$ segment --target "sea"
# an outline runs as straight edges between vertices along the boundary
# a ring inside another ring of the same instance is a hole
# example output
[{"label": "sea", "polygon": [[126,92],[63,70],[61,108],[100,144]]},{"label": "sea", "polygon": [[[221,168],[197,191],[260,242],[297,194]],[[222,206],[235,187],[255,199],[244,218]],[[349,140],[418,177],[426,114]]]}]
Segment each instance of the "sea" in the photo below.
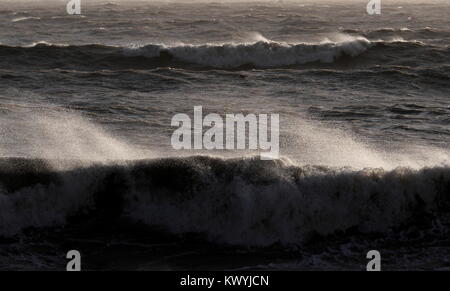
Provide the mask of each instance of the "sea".
[{"label": "sea", "polygon": [[[84,270],[366,270],[368,251],[379,250],[382,270],[450,270],[450,17],[450,1],[381,1],[381,14],[368,14],[365,1],[81,1],[81,14],[68,14],[65,0],[29,1],[0,1],[0,270],[66,270],[68,250],[80,251]],[[171,121],[176,114],[193,115],[195,106],[202,106],[204,114],[279,114],[279,158],[262,161],[259,150],[175,149],[170,142],[175,129]]]}]

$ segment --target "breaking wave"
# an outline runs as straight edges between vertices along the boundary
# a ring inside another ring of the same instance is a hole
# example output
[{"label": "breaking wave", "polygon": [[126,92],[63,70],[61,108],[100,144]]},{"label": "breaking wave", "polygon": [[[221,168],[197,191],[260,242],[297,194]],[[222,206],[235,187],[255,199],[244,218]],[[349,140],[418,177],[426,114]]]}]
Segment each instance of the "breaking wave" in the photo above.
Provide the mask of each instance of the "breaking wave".
[{"label": "breaking wave", "polygon": [[25,21],[36,20],[40,20],[40,18],[38,17],[17,17],[19,18],[15,18],[11,21],[14,22],[20,22]]},{"label": "breaking wave", "polygon": [[246,65],[250,65],[258,67],[273,67],[295,65],[316,62],[331,63],[340,57],[345,56],[354,57],[361,54],[371,46],[371,42],[364,38],[357,38],[350,40],[336,43],[332,42],[326,42],[318,44],[309,44],[305,43],[293,44],[265,41],[259,41],[255,43],[247,44],[200,45],[199,46],[189,45],[185,45],[170,47],[155,45],[150,45],[135,49],[125,49],[126,55],[134,56],[138,55],[150,58],[160,56],[164,54],[189,63],[197,64],[208,67],[221,68],[234,68]]},{"label": "breaking wave", "polygon": [[[154,67],[163,66],[197,68],[217,68],[222,69],[245,68],[270,68],[294,66],[316,63],[321,64],[331,64],[344,60],[348,62],[364,54],[368,58],[382,58],[385,53],[396,54],[403,58],[406,52],[410,52],[410,57],[417,57],[417,48],[423,47],[429,50],[430,56],[436,59],[443,58],[447,55],[445,48],[439,48],[416,41],[406,41],[400,38],[389,41],[371,41],[363,37],[348,37],[341,42],[333,42],[328,40],[318,43],[287,43],[262,40],[251,43],[233,43],[192,45],[188,44],[171,46],[159,44],[152,44],[136,47],[119,47],[94,44],[86,45],[66,45],[50,44],[43,42],[34,44],[30,47],[22,47],[0,46],[0,54],[9,57],[3,60],[11,65],[16,61],[18,66],[25,65],[33,65],[38,59],[40,67],[71,66],[93,66],[97,68],[108,67]],[[426,52],[422,52],[422,56],[426,56]]]},{"label": "breaking wave", "polygon": [[389,171],[378,169],[355,170],[348,168],[332,168],[320,166],[294,166],[285,161],[262,161],[257,158],[224,159],[204,156],[157,159],[93,165],[61,171],[54,170],[48,160],[5,158],[0,160],[0,236],[9,236],[17,234],[28,228],[59,226],[80,221],[85,217],[107,221],[125,220],[136,225],[140,224],[158,228],[171,233],[180,234],[196,233],[204,236],[212,242],[247,246],[268,246],[279,243],[283,245],[300,244],[315,236],[324,236],[355,229],[362,233],[386,233],[399,226],[413,224],[417,218],[422,222],[430,220],[433,216],[450,210],[450,169],[444,166],[415,170],[408,168],[399,168]]}]

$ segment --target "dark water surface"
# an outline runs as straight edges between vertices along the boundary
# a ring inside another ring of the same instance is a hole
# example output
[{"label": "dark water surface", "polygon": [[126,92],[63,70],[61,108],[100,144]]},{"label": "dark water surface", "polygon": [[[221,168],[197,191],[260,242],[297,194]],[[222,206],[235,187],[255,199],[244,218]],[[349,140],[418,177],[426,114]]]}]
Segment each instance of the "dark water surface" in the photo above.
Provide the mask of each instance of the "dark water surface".
[{"label": "dark water surface", "polygon": [[[80,249],[87,269],[365,269],[365,254],[371,249],[381,250],[384,269],[449,269],[450,133],[450,3],[438,1],[419,4],[386,2],[380,16],[368,16],[364,4],[331,4],[308,2],[266,3],[83,3],[81,16],[67,15],[64,4],[0,3],[0,269],[64,269],[68,249]],[[280,161],[260,161],[252,151],[200,152],[178,152],[170,149],[171,119],[175,113],[191,113],[198,104],[208,113],[278,113],[280,117]]]}]

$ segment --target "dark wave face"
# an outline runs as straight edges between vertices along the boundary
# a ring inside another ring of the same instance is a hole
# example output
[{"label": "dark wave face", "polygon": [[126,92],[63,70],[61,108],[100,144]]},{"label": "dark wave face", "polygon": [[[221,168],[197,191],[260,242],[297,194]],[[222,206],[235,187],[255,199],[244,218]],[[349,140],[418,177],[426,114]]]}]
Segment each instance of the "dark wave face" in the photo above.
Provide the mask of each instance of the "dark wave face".
[{"label": "dark wave face", "polygon": [[[293,269],[330,268],[330,266],[310,265],[307,257],[316,256],[317,248],[328,248],[323,257],[347,245],[345,238],[351,236],[357,241],[346,254],[363,251],[367,247],[378,245],[383,247],[384,253],[414,252],[405,262],[386,263],[387,268],[400,268],[417,264],[423,252],[423,243],[431,238],[436,247],[432,259],[434,264],[440,264],[448,259],[445,246],[450,230],[450,170],[447,166],[415,170],[400,168],[390,171],[379,169],[368,169],[357,171],[319,166],[292,166],[280,161],[267,162],[255,158],[227,160],[201,156],[195,157],[135,161],[95,165],[62,171],[54,170],[55,161],[20,159],[4,159],[0,161],[1,210],[0,241],[9,244],[25,234],[30,243],[13,244],[8,248],[2,247],[3,268],[10,262],[19,263],[11,249],[33,254],[33,239],[45,239],[37,260],[49,270],[64,263],[51,253],[73,245],[83,250],[90,268],[106,268],[100,262],[120,262],[115,268],[123,269],[134,268],[140,263],[144,269],[160,268],[161,253],[186,252],[183,256],[166,262],[176,268],[188,268],[188,262],[194,260],[200,267],[217,268],[202,261],[202,257],[208,254],[221,262],[219,267],[236,268],[236,264],[228,265],[224,257],[239,259],[243,267],[256,261],[263,265],[249,267],[253,269],[266,268],[267,260],[285,260],[293,255],[306,260],[279,265],[271,263],[268,268]],[[336,261],[327,264],[339,263],[343,254],[336,254]],[[398,243],[408,245],[406,250],[398,249]],[[247,247],[257,247],[250,252]]]}]

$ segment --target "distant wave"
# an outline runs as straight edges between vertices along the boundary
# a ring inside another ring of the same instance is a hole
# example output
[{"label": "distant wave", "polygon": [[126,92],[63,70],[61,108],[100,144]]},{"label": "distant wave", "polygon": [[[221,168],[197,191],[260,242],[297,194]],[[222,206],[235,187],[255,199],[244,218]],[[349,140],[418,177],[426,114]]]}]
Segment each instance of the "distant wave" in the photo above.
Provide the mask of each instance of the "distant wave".
[{"label": "distant wave", "polygon": [[[370,60],[370,58],[382,58],[384,53],[397,54],[403,57],[405,53],[410,53],[410,57],[417,58],[417,48],[421,47],[430,50],[429,55],[435,59],[437,54],[441,54],[442,59],[448,56],[448,48],[445,50],[416,41],[405,41],[401,39],[395,39],[391,41],[370,41],[363,37],[357,37],[341,42],[303,43],[293,44],[265,41],[260,41],[253,43],[228,44],[181,45],[171,46],[152,44],[134,48],[108,46],[95,44],[78,46],[53,44],[42,42],[29,47],[22,47],[0,46],[0,54],[11,57],[3,61],[11,62],[16,58],[21,65],[27,62],[31,65],[54,66],[62,67],[75,65],[105,67],[146,67],[169,66],[175,67],[232,69],[237,68],[270,68],[294,66],[315,63],[330,64],[342,61],[350,62],[354,59],[363,55]],[[379,63],[379,59],[376,59],[375,63]]]},{"label": "distant wave", "polygon": [[38,17],[17,17],[19,18],[15,18],[11,21],[14,22],[19,22],[33,20],[40,20],[40,18]]},{"label": "distant wave", "polygon": [[373,30],[353,29],[349,29],[341,28],[341,31],[345,33],[356,34],[367,36],[385,36],[389,35],[393,33],[402,34],[412,34],[418,36],[425,34],[434,33],[442,35],[448,35],[449,32],[446,30],[442,30],[437,28],[429,27],[418,28],[414,29],[406,27],[395,28],[391,27],[383,27],[385,28],[371,29]]},{"label": "distant wave", "polygon": [[79,221],[87,217],[104,221],[121,219],[156,227],[175,234],[197,233],[203,235],[213,242],[240,245],[269,246],[276,243],[287,244],[301,244],[313,236],[324,236],[351,230],[363,233],[384,233],[403,225],[413,225],[416,220],[422,223],[431,220],[435,214],[450,211],[450,169],[446,167],[424,168],[420,170],[401,168],[390,171],[379,169],[354,170],[345,168],[340,169],[317,166],[294,166],[281,161],[262,161],[256,158],[223,159],[197,156],[184,158],[172,158],[136,161],[80,167],[64,171],[57,171],[52,168],[51,161],[23,159],[0,159],[0,236],[11,236],[31,227],[60,226]]},{"label": "distant wave", "polygon": [[151,45],[136,49],[126,49],[125,54],[132,56],[140,55],[150,57],[161,56],[161,54],[166,54],[182,61],[208,67],[223,68],[234,68],[246,65],[252,65],[258,67],[273,67],[295,65],[316,62],[331,63],[342,56],[354,57],[361,54],[371,46],[371,42],[364,38],[358,38],[347,41],[335,43],[329,42],[317,44],[305,44],[307,43],[293,44],[261,41],[249,44],[198,45],[200,46],[189,45],[185,45],[170,47]]}]

